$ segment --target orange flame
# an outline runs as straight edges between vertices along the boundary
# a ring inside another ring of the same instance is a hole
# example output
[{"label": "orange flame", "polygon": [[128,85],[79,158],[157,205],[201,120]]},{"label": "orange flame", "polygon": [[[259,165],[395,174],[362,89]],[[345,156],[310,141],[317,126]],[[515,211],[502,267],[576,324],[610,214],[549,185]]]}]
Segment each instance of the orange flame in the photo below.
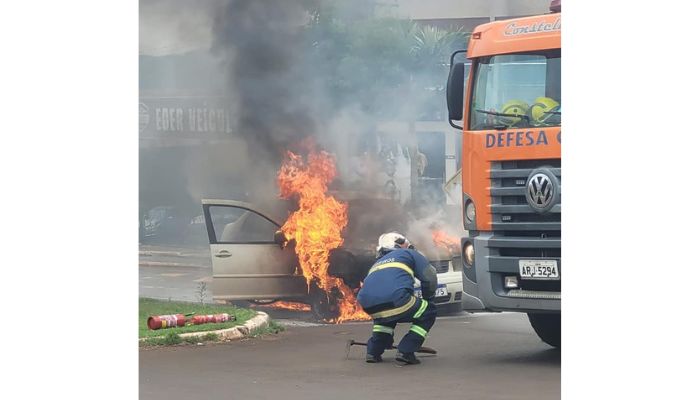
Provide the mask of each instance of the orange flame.
[{"label": "orange flame", "polygon": [[310,305],[304,303],[292,302],[281,301],[277,301],[270,304],[263,305],[259,305],[259,307],[266,307],[280,309],[284,309],[298,311],[310,311],[311,309]]},{"label": "orange flame", "polygon": [[[312,282],[327,294],[328,298],[337,300],[338,316],[328,322],[339,323],[349,320],[365,320],[370,318],[357,303],[354,293],[340,278],[328,275],[330,250],[340,247],[343,243],[342,231],[347,224],[347,205],[327,194],[328,185],[336,175],[335,159],[325,151],[316,152],[312,147],[306,163],[301,156],[288,151],[287,156],[278,174],[278,182],[282,199],[298,195],[299,209],[292,213],[281,229],[287,240],[296,239],[296,251],[303,274],[310,288]],[[335,288],[338,293],[332,293]]]},{"label": "orange flame", "polygon": [[432,238],[433,242],[436,246],[445,248],[449,251],[459,248],[460,244],[459,238],[450,235],[443,231],[439,230],[432,230]]}]

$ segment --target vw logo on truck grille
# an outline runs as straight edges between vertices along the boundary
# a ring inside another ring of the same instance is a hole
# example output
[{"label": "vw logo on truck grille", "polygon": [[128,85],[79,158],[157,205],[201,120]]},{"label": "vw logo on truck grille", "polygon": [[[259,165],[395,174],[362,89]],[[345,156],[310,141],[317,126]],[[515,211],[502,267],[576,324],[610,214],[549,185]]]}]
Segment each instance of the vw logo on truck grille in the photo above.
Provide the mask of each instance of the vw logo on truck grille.
[{"label": "vw logo on truck grille", "polygon": [[557,202],[559,195],[559,187],[557,179],[552,172],[544,168],[534,170],[530,175],[526,187],[526,199],[529,205],[536,211],[542,213],[549,211]]}]

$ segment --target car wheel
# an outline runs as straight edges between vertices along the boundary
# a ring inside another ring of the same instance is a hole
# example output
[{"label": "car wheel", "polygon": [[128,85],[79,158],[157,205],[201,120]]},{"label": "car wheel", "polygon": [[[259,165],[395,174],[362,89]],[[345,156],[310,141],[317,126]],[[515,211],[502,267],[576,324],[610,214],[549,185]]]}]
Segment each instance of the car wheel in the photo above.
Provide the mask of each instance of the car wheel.
[{"label": "car wheel", "polygon": [[269,299],[267,300],[247,300],[251,303],[257,305],[269,305],[279,300],[275,299]]},{"label": "car wheel", "polygon": [[330,321],[338,316],[338,312],[337,305],[330,302],[327,294],[314,285],[311,288],[310,296],[311,310],[314,317],[319,320]]}]

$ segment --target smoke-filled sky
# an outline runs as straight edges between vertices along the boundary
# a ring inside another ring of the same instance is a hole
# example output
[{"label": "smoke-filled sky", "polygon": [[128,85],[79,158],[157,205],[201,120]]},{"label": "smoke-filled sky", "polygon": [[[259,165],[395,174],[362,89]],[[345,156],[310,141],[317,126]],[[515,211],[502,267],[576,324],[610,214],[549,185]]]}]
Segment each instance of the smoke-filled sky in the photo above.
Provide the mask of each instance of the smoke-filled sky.
[{"label": "smoke-filled sky", "polygon": [[186,53],[184,52],[210,47],[212,38],[212,22],[215,10],[226,0],[205,0],[201,1],[181,0],[140,0],[139,19],[139,54],[155,56]]},{"label": "smoke-filled sky", "polygon": [[[301,141],[310,135],[323,148],[337,156],[339,177],[331,188],[349,190],[371,197],[384,193],[387,168],[396,170],[393,178],[410,179],[411,153],[408,148],[417,144],[406,130],[379,135],[377,126],[382,120],[405,121],[417,120],[426,109],[442,110],[444,99],[440,88],[446,76],[445,62],[453,46],[464,47],[462,39],[436,51],[434,45],[416,49],[413,37],[421,32],[407,20],[379,20],[374,17],[376,0],[209,0],[200,2],[155,0],[141,0],[141,54],[179,53],[203,47],[209,49],[201,55],[216,61],[204,65],[214,65],[221,77],[220,85],[232,108],[232,136],[228,142],[184,150],[182,156],[169,156],[167,174],[183,173],[183,181],[168,179],[188,193],[193,204],[205,197],[229,197],[244,194],[244,200],[259,201],[277,198],[275,176],[286,150],[299,150]],[[142,175],[142,193],[162,181],[151,168]],[[159,165],[160,154],[142,151],[143,165]],[[155,197],[162,203],[176,194]],[[403,197],[411,189],[404,184]],[[176,78],[188,80],[188,74]]]},{"label": "smoke-filled sky", "polygon": [[302,141],[305,137],[316,133],[314,103],[314,89],[309,78],[309,68],[306,61],[308,49],[303,30],[309,19],[309,14],[300,1],[280,0],[257,1],[253,0],[231,0],[218,9],[213,22],[213,53],[223,59],[228,79],[226,84],[236,103],[237,119],[236,132],[247,139],[250,149],[260,157],[259,161],[279,161],[282,150]]}]

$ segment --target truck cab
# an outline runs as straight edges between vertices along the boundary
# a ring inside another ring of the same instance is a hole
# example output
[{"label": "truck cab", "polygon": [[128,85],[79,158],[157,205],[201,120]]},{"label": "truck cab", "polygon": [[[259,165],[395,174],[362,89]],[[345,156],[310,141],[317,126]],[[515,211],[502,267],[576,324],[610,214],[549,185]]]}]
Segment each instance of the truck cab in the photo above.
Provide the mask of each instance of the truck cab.
[{"label": "truck cab", "polygon": [[[560,6],[553,4],[551,14],[488,23],[475,28],[469,41],[465,59],[460,54],[454,54],[447,86],[448,107],[450,123],[463,131],[462,186],[463,227],[469,233],[461,239],[464,298],[476,300],[471,305],[490,311],[513,311],[527,313],[532,326],[541,339],[552,346],[560,347],[561,253],[561,22]],[[464,63],[471,63],[469,74],[464,71]]]}]

